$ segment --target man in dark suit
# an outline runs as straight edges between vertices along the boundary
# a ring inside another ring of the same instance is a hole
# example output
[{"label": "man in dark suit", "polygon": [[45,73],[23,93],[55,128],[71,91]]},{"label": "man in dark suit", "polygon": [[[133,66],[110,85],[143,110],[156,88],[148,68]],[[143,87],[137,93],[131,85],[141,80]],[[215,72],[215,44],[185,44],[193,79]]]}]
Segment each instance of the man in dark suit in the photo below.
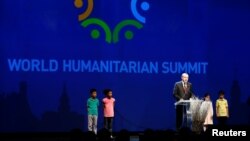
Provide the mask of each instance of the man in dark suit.
[{"label": "man in dark suit", "polygon": [[[188,100],[192,97],[194,97],[194,95],[192,89],[192,85],[189,81],[188,83],[189,77],[190,76],[186,73],[183,73],[181,76],[181,81],[175,83],[174,89],[173,91],[173,95],[176,100],[177,101],[184,100]],[[177,105],[176,108],[176,127],[178,131],[182,126],[183,114],[183,110],[186,110],[184,106],[182,105]]]}]

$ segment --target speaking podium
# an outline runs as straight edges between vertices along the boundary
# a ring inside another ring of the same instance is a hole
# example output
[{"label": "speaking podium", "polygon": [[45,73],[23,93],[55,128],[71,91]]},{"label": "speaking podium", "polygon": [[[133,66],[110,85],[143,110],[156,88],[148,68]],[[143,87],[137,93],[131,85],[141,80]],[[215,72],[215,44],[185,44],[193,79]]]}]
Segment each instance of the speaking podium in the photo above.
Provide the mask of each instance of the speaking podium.
[{"label": "speaking podium", "polygon": [[175,108],[177,108],[177,106],[181,106],[182,108],[182,119],[181,128],[186,127],[190,129],[195,132],[199,132],[202,128],[203,121],[201,121],[200,114],[200,107],[202,103],[203,100],[195,99],[190,98],[192,99],[188,100],[181,100],[175,103]]}]

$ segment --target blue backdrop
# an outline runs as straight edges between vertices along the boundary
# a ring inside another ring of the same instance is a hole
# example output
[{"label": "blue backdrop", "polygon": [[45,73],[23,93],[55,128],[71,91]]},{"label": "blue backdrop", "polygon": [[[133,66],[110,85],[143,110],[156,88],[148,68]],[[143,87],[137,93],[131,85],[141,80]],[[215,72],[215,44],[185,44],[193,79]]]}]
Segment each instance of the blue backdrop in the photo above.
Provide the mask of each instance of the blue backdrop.
[{"label": "blue backdrop", "polygon": [[[250,2],[245,0],[131,0],[25,0],[0,0],[0,118],[0,130],[4,132],[15,131],[67,131],[73,128],[80,128],[86,131],[86,101],[89,96],[89,88],[98,88],[98,99],[103,99],[102,89],[109,88],[113,89],[113,95],[116,100],[114,130],[127,129],[133,131],[139,131],[147,128],[160,129],[175,128],[175,119],[174,100],[172,94],[174,83],[180,80],[181,72],[188,72],[196,95],[201,98],[205,92],[210,92],[213,102],[218,98],[217,92],[221,89],[225,90],[229,102],[231,124],[244,124],[249,123],[249,91],[248,87],[250,63],[249,49],[250,29]],[[99,111],[99,129],[103,124],[102,107]],[[243,109],[245,112],[233,109]]]}]

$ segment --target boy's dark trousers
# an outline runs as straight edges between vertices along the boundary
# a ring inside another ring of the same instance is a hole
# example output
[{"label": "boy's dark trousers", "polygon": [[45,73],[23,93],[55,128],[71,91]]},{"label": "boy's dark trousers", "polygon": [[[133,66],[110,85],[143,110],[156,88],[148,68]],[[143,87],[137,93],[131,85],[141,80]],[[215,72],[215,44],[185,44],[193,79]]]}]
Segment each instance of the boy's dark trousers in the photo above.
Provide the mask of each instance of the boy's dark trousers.
[{"label": "boy's dark trousers", "polygon": [[109,132],[112,133],[112,127],[113,121],[113,117],[104,117],[104,128],[108,129]]},{"label": "boy's dark trousers", "polygon": [[227,125],[227,121],[228,117],[224,116],[220,116],[222,117],[217,117],[218,123],[219,126],[223,126]]}]

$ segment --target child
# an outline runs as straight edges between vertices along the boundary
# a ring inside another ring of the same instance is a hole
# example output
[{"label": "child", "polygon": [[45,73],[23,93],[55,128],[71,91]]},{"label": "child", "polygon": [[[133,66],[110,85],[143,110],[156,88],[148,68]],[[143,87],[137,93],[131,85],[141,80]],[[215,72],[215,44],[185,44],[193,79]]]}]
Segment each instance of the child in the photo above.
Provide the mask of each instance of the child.
[{"label": "child", "polygon": [[204,97],[204,102],[202,102],[206,105],[207,109],[206,117],[203,126],[204,124],[204,131],[206,131],[206,129],[207,129],[209,125],[213,125],[213,108],[212,101],[210,99],[210,94],[208,93],[206,93]]},{"label": "child", "polygon": [[98,112],[99,100],[97,98],[97,90],[95,89],[91,89],[90,92],[91,97],[87,100],[87,104],[88,116],[88,131],[91,131],[95,133],[96,135],[97,133],[97,126]]},{"label": "child", "polygon": [[216,102],[216,115],[218,120],[218,124],[221,125],[226,125],[227,120],[229,116],[228,103],[226,99],[224,97],[225,94],[224,91],[220,90],[222,91],[219,91],[219,98]]},{"label": "child", "polygon": [[101,101],[103,101],[104,113],[104,127],[109,130],[110,134],[111,132],[111,138],[112,136],[112,124],[114,116],[114,110],[115,100],[112,96],[112,90],[110,89],[105,89],[103,93],[105,94],[105,98]]}]

